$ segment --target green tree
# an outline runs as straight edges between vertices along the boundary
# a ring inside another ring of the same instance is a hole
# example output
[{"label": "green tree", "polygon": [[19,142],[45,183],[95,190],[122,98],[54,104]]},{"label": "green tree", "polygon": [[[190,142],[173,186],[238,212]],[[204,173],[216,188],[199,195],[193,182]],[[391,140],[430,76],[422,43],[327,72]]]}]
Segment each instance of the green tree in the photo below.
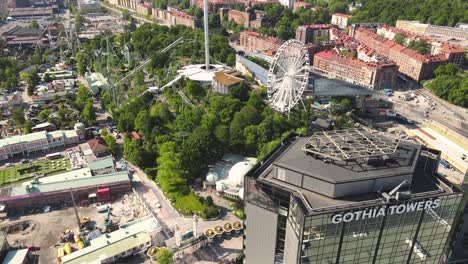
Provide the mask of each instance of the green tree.
[{"label": "green tree", "polygon": [[40,48],[38,47],[37,47],[34,52],[34,53],[31,58],[31,63],[34,64],[41,64],[43,61],[43,54]]},{"label": "green tree", "polygon": [[206,95],[206,91],[200,83],[196,81],[190,80],[186,82],[185,90],[190,97],[193,98],[202,98]]},{"label": "green tree", "polygon": [[141,110],[137,115],[136,120],[135,118],[134,128],[139,132],[140,132],[143,137],[148,137],[151,133],[151,131],[154,125],[153,123],[154,123],[147,110]]},{"label": "green tree", "polygon": [[422,54],[426,54],[430,53],[430,48],[431,50],[430,44],[423,40],[414,40],[410,41],[407,47],[410,49],[414,50]]},{"label": "green tree", "polygon": [[120,148],[115,138],[111,135],[107,135],[103,137],[105,142],[106,142],[107,148],[108,146],[114,156],[118,156],[120,153]]},{"label": "green tree", "polygon": [[45,109],[43,110],[39,113],[38,118],[39,120],[43,121],[48,119],[50,114],[50,110],[49,109]]},{"label": "green tree", "polygon": [[39,29],[40,27],[40,26],[36,20],[33,20],[29,26],[31,29]]},{"label": "green tree", "polygon": [[92,102],[91,95],[91,94],[88,88],[85,86],[81,84],[78,86],[76,99],[75,101],[77,105],[81,108],[82,108],[84,104],[85,104],[91,99]]},{"label": "green tree", "polygon": [[76,32],[80,32],[81,29],[83,25],[84,20],[82,16],[80,14],[76,13],[74,14],[75,18],[75,30]]},{"label": "green tree", "polygon": [[122,13],[122,19],[128,21],[132,20],[131,19],[131,16],[129,10],[125,9],[123,9],[121,15]]},{"label": "green tree", "polygon": [[157,159],[158,166],[158,170],[157,177],[159,184],[168,197],[172,198],[179,197],[185,195],[189,193],[187,182],[187,178],[183,177],[184,173],[179,155],[175,151],[177,147],[175,142],[171,141],[168,141],[161,144],[159,148],[159,156]]},{"label": "green tree", "polygon": [[406,35],[402,33],[397,33],[394,38],[393,41],[401,45],[405,45],[406,39]]},{"label": "green tree", "polygon": [[347,98],[345,98],[341,100],[340,105],[345,109],[347,110],[345,111],[349,111],[353,109],[353,104],[351,100]]},{"label": "green tree", "polygon": [[249,85],[245,82],[240,83],[240,84],[230,88],[229,91],[230,95],[235,98],[239,99],[240,101],[245,102],[249,99],[249,93],[251,89]]},{"label": "green tree", "polygon": [[214,158],[216,153],[212,152],[214,148],[214,137],[212,131],[205,126],[198,126],[193,132],[187,139],[183,141],[180,151],[182,160],[184,165],[187,169],[189,174],[192,178],[201,177],[203,172],[206,170],[208,162],[210,158]]},{"label": "green tree", "polygon": [[166,248],[159,248],[156,254],[157,263],[160,264],[169,264],[173,263],[172,259],[173,255],[172,251],[170,249]]},{"label": "green tree", "polygon": [[94,106],[93,107],[93,103],[92,99],[89,99],[85,104],[85,105],[81,113],[81,116],[84,122],[89,125],[93,125],[96,124],[96,110]]},{"label": "green tree", "polygon": [[29,120],[27,121],[26,121],[23,128],[23,133],[25,134],[29,134],[30,132],[31,134],[32,124]]},{"label": "green tree", "polygon": [[12,118],[16,126],[17,125],[23,125],[25,122],[26,121],[23,110],[19,108],[15,108],[17,109],[13,109],[12,114]]},{"label": "green tree", "polygon": [[245,139],[244,130],[247,126],[252,125],[257,125],[261,120],[261,116],[255,108],[251,106],[244,106],[240,111],[235,114],[233,119],[230,125],[230,139],[231,146],[235,147],[239,147],[243,146]]},{"label": "green tree", "polygon": [[439,77],[444,75],[453,76],[455,75],[460,71],[456,64],[450,63],[446,64],[448,65],[442,65],[437,67],[434,71],[436,77]]}]

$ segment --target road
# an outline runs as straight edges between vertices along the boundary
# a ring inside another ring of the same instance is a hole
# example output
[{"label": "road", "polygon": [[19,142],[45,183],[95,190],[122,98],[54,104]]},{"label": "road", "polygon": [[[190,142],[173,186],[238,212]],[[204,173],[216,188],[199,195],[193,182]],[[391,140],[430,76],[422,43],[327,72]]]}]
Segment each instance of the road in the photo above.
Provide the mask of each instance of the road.
[{"label": "road", "polygon": [[[148,178],[146,174],[138,167],[130,165],[135,171],[133,175],[134,181],[141,182],[143,186],[135,189],[139,192],[141,198],[146,202],[157,217],[165,231],[164,232],[167,239],[165,242],[167,246],[171,246],[175,245],[175,239],[172,235],[177,225],[180,229],[180,233],[182,234],[193,229],[193,221],[191,217],[185,217],[179,214],[173,207],[169,200],[167,200],[160,188],[156,184],[155,182]],[[213,197],[214,203],[222,207],[223,216],[221,219],[210,221],[199,219],[197,227],[199,235],[207,228],[212,228],[217,225],[222,225],[222,223],[239,221],[239,219],[230,212],[228,206],[228,202],[217,197]],[[159,201],[161,208],[156,208],[156,203]],[[214,193],[213,196],[217,196]]]},{"label": "road", "polygon": [[[449,104],[437,98],[429,92],[424,89],[414,90],[416,91],[395,92],[394,97],[383,97],[383,99],[391,101],[394,105],[394,110],[408,118],[419,122],[433,120],[438,122],[463,136],[468,137],[467,125],[463,115],[458,107]],[[399,99],[399,96],[404,93],[412,93],[419,94],[414,100],[406,101]],[[434,109],[431,109],[433,103],[435,103]],[[424,115],[427,110],[427,116]]]},{"label": "road", "polygon": [[269,56],[263,53],[251,51],[244,49],[240,46],[235,43],[231,42],[228,44],[237,51],[235,52],[241,51],[245,53],[245,55],[262,59],[268,62],[268,63],[272,63],[273,61],[273,57],[271,56]]}]

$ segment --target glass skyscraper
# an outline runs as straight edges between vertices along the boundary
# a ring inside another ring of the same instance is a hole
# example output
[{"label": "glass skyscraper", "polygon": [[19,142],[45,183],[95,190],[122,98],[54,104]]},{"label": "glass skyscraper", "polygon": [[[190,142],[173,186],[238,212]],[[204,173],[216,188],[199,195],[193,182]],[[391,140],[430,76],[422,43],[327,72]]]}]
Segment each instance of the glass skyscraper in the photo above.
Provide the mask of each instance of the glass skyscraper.
[{"label": "glass skyscraper", "polygon": [[267,263],[445,263],[450,246],[450,237],[454,231],[453,224],[461,203],[462,192],[436,173],[438,164],[439,153],[413,142],[397,140],[381,133],[364,129],[353,129],[344,131],[317,132],[311,139],[292,135],[266,157],[246,176],[245,185],[246,216],[244,222],[245,230],[244,249],[246,264]]}]

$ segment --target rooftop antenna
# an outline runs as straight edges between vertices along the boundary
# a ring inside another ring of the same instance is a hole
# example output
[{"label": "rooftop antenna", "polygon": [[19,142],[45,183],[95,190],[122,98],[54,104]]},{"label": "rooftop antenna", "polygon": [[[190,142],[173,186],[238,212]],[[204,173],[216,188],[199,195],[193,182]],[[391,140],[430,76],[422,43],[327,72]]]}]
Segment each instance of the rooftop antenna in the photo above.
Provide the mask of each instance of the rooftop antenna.
[{"label": "rooftop antenna", "polygon": [[209,41],[208,22],[208,0],[204,0],[204,28],[205,46],[205,64],[206,70],[209,70],[210,68],[210,64],[209,57],[210,59],[209,50]]}]

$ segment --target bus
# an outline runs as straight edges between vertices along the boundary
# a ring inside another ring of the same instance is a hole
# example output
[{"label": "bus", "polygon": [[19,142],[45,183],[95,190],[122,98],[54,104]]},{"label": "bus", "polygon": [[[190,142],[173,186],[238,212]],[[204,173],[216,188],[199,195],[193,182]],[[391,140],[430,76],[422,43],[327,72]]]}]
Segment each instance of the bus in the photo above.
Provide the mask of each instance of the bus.
[{"label": "bus", "polygon": [[57,153],[53,153],[46,155],[46,158],[50,160],[56,159],[63,158],[63,154],[58,152]]}]

